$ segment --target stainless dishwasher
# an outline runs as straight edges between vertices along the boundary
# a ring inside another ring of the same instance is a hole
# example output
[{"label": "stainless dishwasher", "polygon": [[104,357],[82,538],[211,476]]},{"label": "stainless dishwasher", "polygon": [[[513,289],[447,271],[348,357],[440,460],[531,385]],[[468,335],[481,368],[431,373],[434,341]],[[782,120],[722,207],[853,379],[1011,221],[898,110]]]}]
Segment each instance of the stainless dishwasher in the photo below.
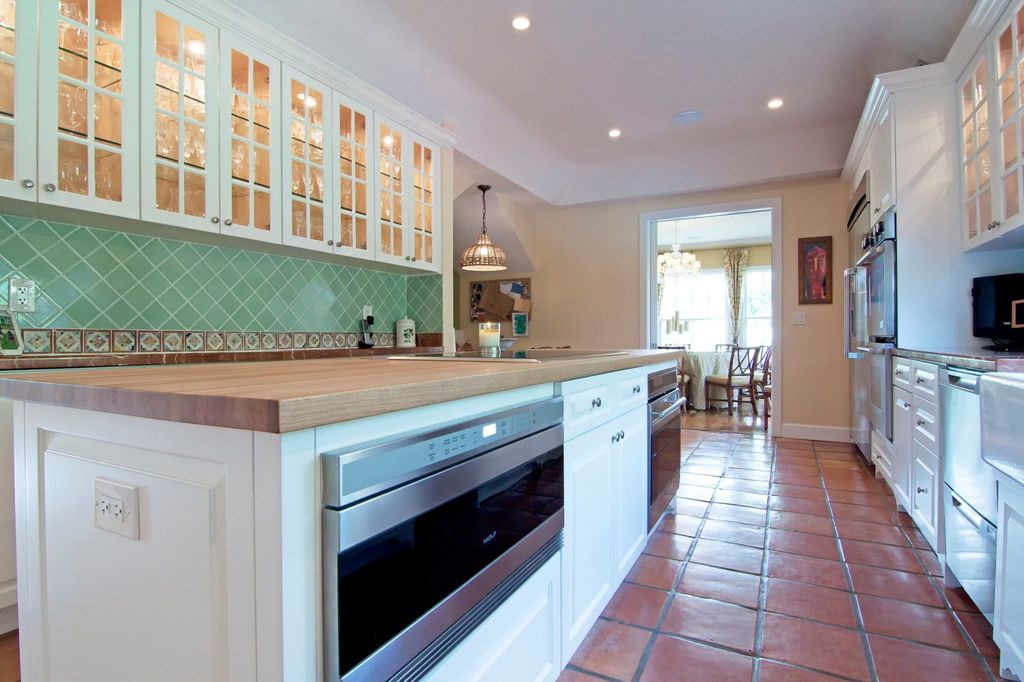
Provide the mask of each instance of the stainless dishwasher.
[{"label": "stainless dishwasher", "polygon": [[980,372],[952,367],[940,369],[943,458],[943,505],[945,529],[946,563],[950,571],[975,603],[979,610],[991,621],[993,617],[996,561],[997,486],[994,471],[981,457]]}]

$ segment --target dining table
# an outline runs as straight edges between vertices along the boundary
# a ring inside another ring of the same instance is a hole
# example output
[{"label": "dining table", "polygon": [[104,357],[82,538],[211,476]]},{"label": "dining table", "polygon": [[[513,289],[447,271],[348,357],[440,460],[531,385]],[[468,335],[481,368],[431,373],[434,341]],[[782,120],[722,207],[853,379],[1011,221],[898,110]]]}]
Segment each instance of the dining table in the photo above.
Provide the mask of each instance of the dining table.
[{"label": "dining table", "polygon": [[[707,399],[704,381],[707,376],[727,374],[730,360],[730,351],[704,350],[687,350],[682,352],[683,373],[690,377],[689,388],[689,406],[700,411],[707,409]],[[715,395],[724,399],[724,389],[722,396]]]}]

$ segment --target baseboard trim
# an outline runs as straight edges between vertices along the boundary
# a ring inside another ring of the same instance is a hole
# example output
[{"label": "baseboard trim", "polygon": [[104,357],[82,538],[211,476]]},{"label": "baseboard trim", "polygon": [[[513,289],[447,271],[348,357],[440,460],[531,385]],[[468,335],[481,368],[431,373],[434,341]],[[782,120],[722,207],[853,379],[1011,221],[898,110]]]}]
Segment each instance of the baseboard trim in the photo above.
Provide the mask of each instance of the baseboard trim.
[{"label": "baseboard trim", "polygon": [[852,442],[848,427],[830,426],[819,426],[803,424],[783,423],[780,428],[778,433],[774,434],[779,437],[847,443]]},{"label": "baseboard trim", "polygon": [[8,607],[0,609],[0,635],[17,630],[18,626],[18,612],[17,605],[13,605]]},{"label": "baseboard trim", "polygon": [[0,583],[0,609],[4,609],[17,603],[17,584],[16,579],[5,583]]}]

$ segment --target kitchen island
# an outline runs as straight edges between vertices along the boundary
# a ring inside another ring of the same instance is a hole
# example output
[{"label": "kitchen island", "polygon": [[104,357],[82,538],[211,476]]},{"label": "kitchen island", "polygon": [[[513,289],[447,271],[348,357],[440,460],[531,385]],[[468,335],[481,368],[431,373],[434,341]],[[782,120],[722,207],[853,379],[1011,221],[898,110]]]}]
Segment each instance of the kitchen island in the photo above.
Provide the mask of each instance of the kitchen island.
[{"label": "kitchen island", "polygon": [[[676,352],[632,351],[625,354],[538,363],[438,362],[362,358],[147,367],[40,373],[0,379],[0,395],[14,400],[19,596],[23,680],[151,680],[312,681],[332,678],[324,672],[322,517],[322,453],[354,450],[449,423],[562,397],[567,441],[578,443],[578,462],[568,442],[565,449],[565,556],[576,541],[603,548],[613,544],[612,529],[587,527],[585,514],[574,514],[574,506],[615,494],[625,479],[633,489],[646,483],[646,444],[638,458],[646,416],[646,372],[675,365]],[[625,550],[611,576],[580,569],[567,569],[556,555],[522,589],[546,595],[547,627],[559,629],[576,570],[616,586],[643,545],[616,530]],[[488,666],[507,665],[500,652],[516,661],[524,641],[482,642],[469,639],[442,661],[470,680]],[[542,678],[554,679],[578,642],[578,636],[550,638]],[[646,489],[631,491],[622,519],[637,519],[646,535]],[[576,609],[575,632],[585,632],[604,604],[587,588],[588,603]],[[636,463],[639,470],[612,483],[613,461]],[[514,619],[514,594],[490,619]],[[606,468],[601,490],[586,490],[600,464]],[[509,623],[490,627],[485,619],[479,632],[507,632]],[[610,431],[612,442],[629,441],[608,451],[603,429]],[[381,594],[380,609],[394,608],[390,594]]]}]

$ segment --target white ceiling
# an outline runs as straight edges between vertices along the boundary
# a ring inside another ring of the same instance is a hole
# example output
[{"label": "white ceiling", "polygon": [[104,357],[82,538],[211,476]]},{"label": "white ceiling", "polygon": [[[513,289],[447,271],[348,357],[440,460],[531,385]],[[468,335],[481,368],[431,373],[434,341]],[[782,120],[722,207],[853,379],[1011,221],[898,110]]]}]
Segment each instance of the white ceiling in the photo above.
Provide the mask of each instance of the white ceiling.
[{"label": "white ceiling", "polygon": [[693,217],[676,220],[662,220],[657,223],[657,245],[663,249],[677,243],[685,250],[771,244],[771,211],[760,210],[741,213],[735,213]]},{"label": "white ceiling", "polygon": [[[943,60],[974,0],[542,0],[450,0],[430,2],[419,0],[248,0],[236,3],[433,120],[450,124],[460,137],[459,150],[550,203],[564,204],[693,191],[837,171],[842,165],[874,74]],[[704,121],[684,127],[671,123],[671,116],[688,108],[705,113]],[[517,13],[528,14],[534,24],[527,32],[512,31],[508,22]],[[764,103],[773,96],[785,97],[784,108],[770,113]],[[623,137],[610,141],[606,130],[621,127]]]}]

